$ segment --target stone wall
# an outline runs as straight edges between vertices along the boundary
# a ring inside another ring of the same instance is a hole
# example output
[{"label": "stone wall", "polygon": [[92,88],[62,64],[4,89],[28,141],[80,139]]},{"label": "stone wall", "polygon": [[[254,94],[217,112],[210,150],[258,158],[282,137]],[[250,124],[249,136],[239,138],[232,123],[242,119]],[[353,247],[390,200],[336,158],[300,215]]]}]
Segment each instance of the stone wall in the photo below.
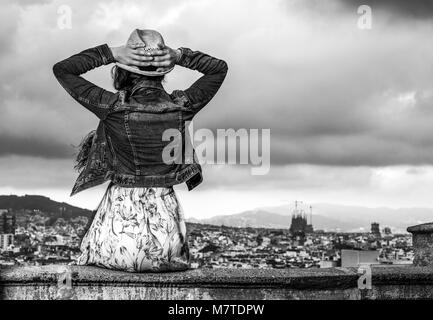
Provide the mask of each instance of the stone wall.
[{"label": "stone wall", "polygon": [[183,272],[135,274],[108,270],[94,267],[49,265],[40,267],[12,267],[0,270],[0,299],[134,299],[156,299],[160,300],[173,299],[277,299],[416,299],[433,299],[433,267],[398,266],[371,266],[371,287],[361,290],[358,284],[360,273],[354,268],[260,270],[256,269],[200,269]]}]

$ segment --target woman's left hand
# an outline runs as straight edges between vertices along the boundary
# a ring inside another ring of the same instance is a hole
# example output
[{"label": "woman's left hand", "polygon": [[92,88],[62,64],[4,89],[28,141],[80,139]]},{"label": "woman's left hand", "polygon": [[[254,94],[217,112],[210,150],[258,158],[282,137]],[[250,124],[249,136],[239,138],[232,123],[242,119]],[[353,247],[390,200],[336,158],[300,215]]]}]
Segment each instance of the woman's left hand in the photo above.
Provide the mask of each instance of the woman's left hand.
[{"label": "woman's left hand", "polygon": [[181,55],[181,51],[179,49],[175,50],[171,48],[166,46],[164,49],[158,50],[153,50],[149,53],[147,53],[153,57],[153,59],[150,63],[151,67],[152,66],[158,67],[157,71],[160,72],[164,71],[173,67],[179,60]]},{"label": "woman's left hand", "polygon": [[127,65],[140,67],[145,66],[150,66],[150,63],[153,59],[153,57],[145,54],[145,50],[141,47],[135,46],[122,46],[118,47],[110,47],[112,52],[113,56],[117,62]]}]

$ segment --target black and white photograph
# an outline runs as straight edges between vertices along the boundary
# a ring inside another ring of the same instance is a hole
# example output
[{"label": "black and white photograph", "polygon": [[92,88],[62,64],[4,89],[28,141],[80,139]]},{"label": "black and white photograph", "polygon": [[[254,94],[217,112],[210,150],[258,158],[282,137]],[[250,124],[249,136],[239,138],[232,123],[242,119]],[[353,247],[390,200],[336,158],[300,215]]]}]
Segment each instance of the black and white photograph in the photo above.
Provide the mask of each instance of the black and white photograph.
[{"label": "black and white photograph", "polygon": [[0,300],[133,300],[155,306],[157,316],[173,318],[256,317],[270,314],[272,302],[332,300],[433,300],[433,1],[429,0],[62,0],[4,0],[0,6]]}]

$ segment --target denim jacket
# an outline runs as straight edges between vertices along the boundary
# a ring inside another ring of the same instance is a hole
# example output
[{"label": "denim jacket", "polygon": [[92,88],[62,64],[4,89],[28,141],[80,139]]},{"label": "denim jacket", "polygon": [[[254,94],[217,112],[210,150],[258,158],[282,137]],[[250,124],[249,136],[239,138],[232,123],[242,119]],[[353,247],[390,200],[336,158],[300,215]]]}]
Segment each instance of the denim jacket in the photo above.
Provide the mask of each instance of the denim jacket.
[{"label": "denim jacket", "polygon": [[[187,90],[176,90],[169,94],[165,91],[160,82],[145,79],[135,85],[127,96],[123,90],[115,93],[105,90],[86,80],[80,75],[97,67],[115,62],[109,47],[105,44],[81,52],[55,64],[52,70],[59,82],[72,97],[100,119],[97,129],[89,137],[90,148],[84,165],[73,188],[71,195],[109,180],[118,185],[129,187],[168,187],[185,181],[190,191],[202,182],[201,166],[196,162],[195,157],[190,161],[186,160],[185,149],[187,134],[184,123],[190,121],[216,94],[227,74],[227,63],[198,51],[193,51],[187,48],[180,48],[182,53],[178,65],[201,72],[203,75]],[[175,129],[182,134],[174,143],[180,147],[182,160],[171,163],[163,161],[163,149],[174,141],[166,141],[163,136],[167,129]]]}]

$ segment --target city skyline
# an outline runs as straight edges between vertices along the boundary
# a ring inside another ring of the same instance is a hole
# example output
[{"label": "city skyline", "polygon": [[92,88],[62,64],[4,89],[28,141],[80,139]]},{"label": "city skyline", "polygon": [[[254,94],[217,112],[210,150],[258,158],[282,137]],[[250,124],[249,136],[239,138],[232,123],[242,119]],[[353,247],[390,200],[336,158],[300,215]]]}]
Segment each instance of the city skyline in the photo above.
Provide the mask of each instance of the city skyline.
[{"label": "city skyline", "polygon": [[[401,265],[411,264],[413,259],[412,239],[410,234],[394,234],[386,227],[382,234],[378,224],[373,222],[369,232],[346,233],[315,231],[310,227],[298,229],[293,219],[291,229],[238,227],[222,226],[188,223],[188,238],[191,268],[238,268],[247,269],[256,268],[260,269],[285,268],[324,268],[356,266],[362,261],[372,264]],[[0,211],[0,267],[17,265],[26,266],[38,266],[50,264],[74,264],[80,253],[79,246],[81,238],[86,231],[89,217],[76,214],[68,217],[62,215],[65,211],[56,213],[32,209],[27,201],[27,209],[14,209]],[[298,212],[293,213],[299,217]]]},{"label": "city skyline", "polygon": [[[218,215],[208,218],[187,218],[187,222],[220,226],[237,227],[244,227],[279,229],[288,229],[293,232],[292,227],[294,218],[303,218],[294,220],[310,230],[321,230],[327,232],[368,232],[372,221],[380,224],[384,230],[388,228],[390,232],[407,234],[407,226],[423,223],[430,221],[433,211],[432,209],[414,208],[399,209],[351,207],[328,204],[312,204],[301,201],[295,201],[294,203],[275,207],[264,207],[228,215]],[[13,211],[25,209],[37,212],[39,210],[61,217],[68,217],[82,215],[91,216],[93,211],[58,202],[46,197],[29,195],[23,196],[8,196],[0,195],[0,212],[9,210]]]}]

